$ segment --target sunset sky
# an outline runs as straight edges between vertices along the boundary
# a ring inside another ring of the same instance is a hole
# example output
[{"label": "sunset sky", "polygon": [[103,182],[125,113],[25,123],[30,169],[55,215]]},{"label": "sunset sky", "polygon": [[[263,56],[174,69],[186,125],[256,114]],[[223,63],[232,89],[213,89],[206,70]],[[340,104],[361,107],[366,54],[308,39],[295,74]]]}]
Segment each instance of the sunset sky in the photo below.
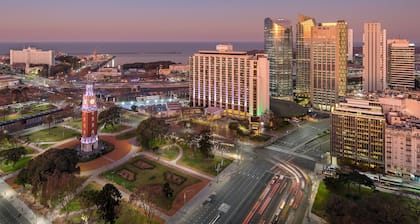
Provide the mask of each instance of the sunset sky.
[{"label": "sunset sky", "polygon": [[380,21],[387,30],[389,38],[406,38],[413,42],[420,42],[420,0],[285,0],[213,0],[209,1],[191,0],[155,0],[151,1],[139,0],[14,0],[2,0],[0,10],[0,41],[4,42],[17,41],[263,41],[263,18],[268,17],[282,17],[290,19],[295,24],[299,13],[314,17],[317,22],[327,22],[342,19],[348,21],[350,27],[354,29],[355,41],[360,43],[363,22],[372,21]]}]

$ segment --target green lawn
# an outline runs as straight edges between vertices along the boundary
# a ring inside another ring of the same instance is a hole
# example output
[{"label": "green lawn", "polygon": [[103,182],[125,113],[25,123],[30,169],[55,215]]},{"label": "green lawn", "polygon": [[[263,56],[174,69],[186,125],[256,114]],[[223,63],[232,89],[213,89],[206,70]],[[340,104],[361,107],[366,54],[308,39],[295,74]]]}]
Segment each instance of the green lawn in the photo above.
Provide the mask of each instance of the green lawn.
[{"label": "green lawn", "polygon": [[111,126],[112,125],[108,125],[101,130],[102,133],[112,133],[119,132],[128,128],[129,127],[119,124],[118,124]]},{"label": "green lawn", "polygon": [[172,146],[164,148],[165,149],[159,149],[157,153],[160,156],[168,160],[173,160],[178,156],[179,152],[178,147],[177,147],[173,145]]},{"label": "green lawn", "polygon": [[76,119],[66,124],[74,128],[78,129],[82,129],[82,126],[81,119]]},{"label": "green lawn", "polygon": [[318,188],[318,191],[315,198],[312,209],[312,212],[317,215],[321,217],[326,217],[326,204],[328,199],[330,195],[330,191],[326,188],[325,182],[321,181]]},{"label": "green lawn", "polygon": [[81,193],[84,191],[93,190],[102,190],[97,187],[97,186],[92,184],[88,184],[86,187],[67,204],[61,209],[61,212],[71,212],[80,210],[80,201],[79,201]]},{"label": "green lawn", "polygon": [[[180,145],[183,149],[183,156],[179,161],[180,164],[188,166],[204,172],[214,176],[218,175],[217,174],[216,168],[218,163],[221,163],[222,159],[222,157],[217,155],[214,156],[214,158],[205,158],[199,151],[193,152],[189,147],[185,145]],[[224,169],[230,164],[232,163],[232,160],[230,159],[223,158],[223,164],[221,168],[220,172]]]},{"label": "green lawn", "polygon": [[22,168],[30,161],[32,157],[28,156],[30,157],[22,157],[13,167],[13,163],[11,163],[7,164],[2,161],[0,163],[0,169],[4,172],[6,173],[13,172]]},{"label": "green lawn", "polygon": [[52,127],[51,129],[47,129],[32,133],[32,134],[24,136],[26,138],[30,141],[35,143],[40,142],[55,142],[60,141],[78,136],[80,134],[77,132],[72,130],[57,126],[58,127]]},{"label": "green lawn", "polygon": [[130,130],[132,131],[128,131],[123,133],[116,136],[116,139],[121,140],[129,139],[135,137],[136,135],[136,130]]},{"label": "green lawn", "polygon": [[[146,223],[146,219],[144,215],[137,209],[128,203],[123,201],[121,203],[121,208],[119,216],[116,220],[116,224],[142,224]],[[82,223],[81,216],[81,214],[76,214],[78,215],[70,216],[66,223],[68,224],[81,223]],[[105,222],[99,219],[98,215],[94,213],[93,217],[93,221],[89,223],[105,224]],[[151,224],[157,224],[160,223],[156,220],[152,220]]]},{"label": "green lawn", "polygon": [[[171,210],[173,201],[178,193],[188,186],[192,185],[196,183],[200,182],[200,180],[196,178],[192,177],[173,169],[169,167],[164,166],[159,163],[147,159],[143,157],[136,157],[129,162],[120,166],[113,170],[104,173],[102,176],[111,181],[114,182],[132,192],[139,186],[142,187],[147,187],[153,185],[158,185],[162,186],[166,182],[164,178],[164,174],[166,171],[170,171],[180,176],[187,178],[185,182],[180,185],[177,185],[173,183],[169,184],[174,191],[174,197],[170,198],[165,197],[161,191],[155,193],[153,198],[154,202],[157,206],[166,210]],[[136,179],[133,181],[129,181],[117,174],[122,169],[127,169],[135,173],[136,173]],[[134,164],[140,160],[156,166],[152,169],[141,169],[137,168]]]}]

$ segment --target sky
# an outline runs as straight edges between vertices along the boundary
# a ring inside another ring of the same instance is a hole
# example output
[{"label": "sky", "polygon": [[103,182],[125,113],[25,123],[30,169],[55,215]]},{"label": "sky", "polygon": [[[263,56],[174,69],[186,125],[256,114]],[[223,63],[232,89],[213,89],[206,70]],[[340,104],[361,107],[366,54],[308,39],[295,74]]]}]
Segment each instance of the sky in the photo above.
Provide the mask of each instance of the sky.
[{"label": "sky", "polygon": [[389,38],[404,38],[414,42],[420,43],[420,0],[246,0],[111,0],[1,0],[0,15],[0,42],[50,41],[232,41],[263,41],[263,21],[265,17],[286,18],[296,24],[298,13],[314,17],[317,22],[330,22],[345,19],[354,31],[354,42],[362,42],[362,31],[364,22],[381,22]]}]

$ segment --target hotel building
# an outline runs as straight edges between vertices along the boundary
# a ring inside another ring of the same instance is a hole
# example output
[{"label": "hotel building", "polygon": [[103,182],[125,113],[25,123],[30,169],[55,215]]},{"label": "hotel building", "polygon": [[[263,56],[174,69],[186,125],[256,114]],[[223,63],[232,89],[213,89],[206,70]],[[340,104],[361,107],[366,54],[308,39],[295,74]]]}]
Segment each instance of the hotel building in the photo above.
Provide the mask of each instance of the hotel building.
[{"label": "hotel building", "polygon": [[316,109],[327,111],[329,111],[333,108],[335,104],[339,102],[339,98],[346,96],[347,74],[347,57],[348,33],[347,24],[344,20],[332,23],[323,23],[312,28],[312,34],[310,54],[311,73],[311,94],[312,106]]},{"label": "hotel building", "polygon": [[363,90],[366,92],[382,92],[386,87],[386,46],[386,30],[381,28],[381,23],[364,23],[363,44]]},{"label": "hotel building", "polygon": [[292,25],[287,19],[279,19],[265,18],[264,23],[264,47],[269,59],[270,76],[269,83],[269,90],[272,97],[288,100],[293,100],[293,90],[292,67],[293,54],[292,56],[293,45]]},{"label": "hotel building", "polygon": [[51,66],[55,64],[55,58],[53,50],[43,51],[39,49],[29,47],[22,50],[15,50],[11,49],[10,52],[10,65],[19,64],[17,63],[25,64],[28,69],[30,64],[38,65],[45,64]]},{"label": "hotel building", "polygon": [[415,45],[407,40],[396,39],[392,39],[387,42],[388,46],[387,67],[387,79],[388,87],[392,89],[398,89],[402,90],[413,89],[415,88],[415,76],[414,78],[415,70]]},{"label": "hotel building", "polygon": [[310,62],[311,54],[310,56],[311,40],[311,30],[316,24],[315,20],[309,16],[299,15],[298,20],[296,27],[296,58],[297,68],[296,91],[296,96],[303,97],[310,97],[310,66],[311,68]]},{"label": "hotel building", "polygon": [[380,171],[384,170],[385,164],[384,153],[385,143],[384,139],[385,119],[381,106],[378,102],[370,101],[364,99],[346,98],[347,102],[339,103],[333,110],[331,114],[331,156],[336,157],[340,163],[350,163],[357,166],[360,166]]},{"label": "hotel building", "polygon": [[266,54],[249,55],[245,52],[239,51],[233,51],[232,45],[217,45],[215,50],[202,50],[190,57],[190,76],[189,85],[190,99],[194,107],[217,108],[224,109],[224,115],[241,118],[246,118],[259,117],[265,112],[269,110],[269,62]]}]

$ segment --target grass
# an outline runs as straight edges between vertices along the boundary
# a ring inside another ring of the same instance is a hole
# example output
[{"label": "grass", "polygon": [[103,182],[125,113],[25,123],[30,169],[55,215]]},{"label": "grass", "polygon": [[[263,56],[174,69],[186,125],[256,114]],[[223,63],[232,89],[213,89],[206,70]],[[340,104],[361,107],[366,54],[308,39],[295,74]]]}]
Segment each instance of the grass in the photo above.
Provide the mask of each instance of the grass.
[{"label": "grass", "polygon": [[32,134],[24,136],[26,138],[30,141],[35,143],[40,142],[56,142],[75,137],[80,134],[77,132],[72,130],[57,126],[58,127],[52,127],[51,129],[47,129],[32,133]]},{"label": "grass", "polygon": [[78,129],[82,129],[82,124],[81,119],[78,119],[74,120],[66,124],[74,128]]},{"label": "grass", "polygon": [[178,156],[179,152],[178,147],[177,147],[173,145],[168,147],[167,147],[163,149],[159,149],[157,153],[158,153],[158,155],[168,160],[173,160]]},{"label": "grass", "polygon": [[22,168],[30,161],[32,157],[30,156],[27,157],[22,157],[19,161],[18,160],[14,166],[13,163],[11,163],[7,164],[3,161],[0,162],[0,169],[4,172],[6,173],[13,172]]},{"label": "grass", "polygon": [[324,182],[325,181],[321,181],[318,188],[318,192],[317,193],[313,204],[312,211],[315,215],[316,214],[321,217],[326,217],[326,206],[328,199],[330,195],[330,191],[327,188]]},{"label": "grass", "polygon": [[[121,205],[121,208],[119,216],[116,220],[115,224],[124,224],[128,223],[133,224],[142,224],[146,223],[146,217],[136,208],[130,205],[129,203],[122,201],[120,205]],[[81,214],[77,214],[77,215],[70,216],[66,223],[68,224],[79,223],[83,223],[81,219]],[[105,222],[99,219],[98,215],[94,213],[93,217],[93,221],[89,223],[105,224]],[[155,219],[153,220],[152,220],[151,224],[156,224],[161,223]]]},{"label": "grass", "polygon": [[118,124],[111,126],[112,125],[108,125],[101,130],[102,133],[112,133],[119,132],[128,128],[129,127],[119,124]]},{"label": "grass", "polygon": [[[172,208],[172,204],[177,194],[181,192],[185,188],[196,183],[200,182],[200,180],[196,178],[192,177],[166,166],[161,165],[161,164],[154,161],[149,160],[143,157],[136,157],[129,161],[129,162],[122,165],[113,170],[104,173],[102,176],[107,179],[118,184],[119,185],[132,192],[138,187],[145,187],[151,185],[159,185],[163,186],[166,181],[164,178],[164,172],[170,171],[180,176],[187,178],[185,182],[180,185],[177,185],[173,183],[169,184],[174,191],[173,198],[168,198],[160,192],[154,192],[153,202],[159,207],[166,210],[170,210]],[[122,169],[127,169],[135,173],[136,173],[136,178],[134,181],[130,181],[118,175],[118,171]],[[134,164],[140,160],[156,166],[152,169],[141,169],[137,168]]]},{"label": "grass", "polygon": [[102,190],[97,186],[92,184],[88,184],[86,187],[67,204],[61,209],[61,212],[70,212],[77,211],[81,209],[80,200],[80,196],[82,193],[82,192],[90,190]]},{"label": "grass", "polygon": [[[216,167],[218,163],[221,163],[222,159],[222,157],[217,155],[214,156],[214,158],[205,158],[199,151],[195,152],[192,151],[189,147],[185,145],[180,145],[183,149],[183,154],[182,158],[178,161],[183,165],[185,165],[204,172],[214,176],[218,175],[217,174]],[[223,166],[221,166],[220,172],[225,169],[228,165],[232,163],[232,160],[230,159],[223,158]]]},{"label": "grass", "polygon": [[132,131],[128,131],[123,133],[116,136],[116,139],[121,140],[129,139],[135,137],[136,135],[136,130],[130,130]]},{"label": "grass", "polygon": [[39,144],[38,146],[43,149],[46,149],[51,146],[55,144]]}]

